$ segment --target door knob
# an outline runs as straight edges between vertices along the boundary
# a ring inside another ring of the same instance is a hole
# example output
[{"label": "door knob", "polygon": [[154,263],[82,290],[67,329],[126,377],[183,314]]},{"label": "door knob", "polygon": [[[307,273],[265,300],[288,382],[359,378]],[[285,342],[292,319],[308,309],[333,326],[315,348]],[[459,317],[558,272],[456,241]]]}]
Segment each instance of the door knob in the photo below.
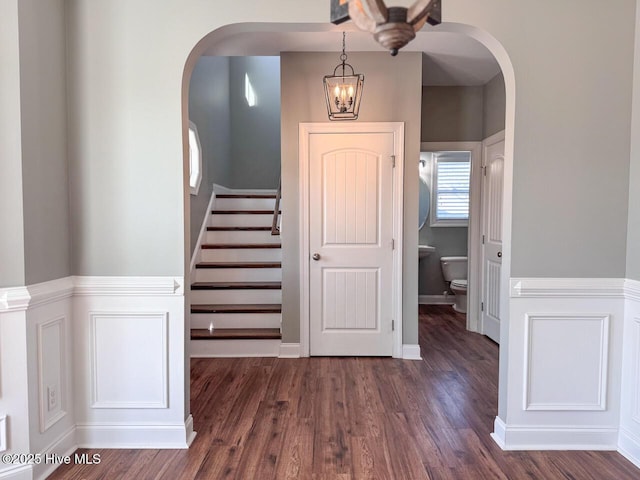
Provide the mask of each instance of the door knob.
[{"label": "door knob", "polygon": [[320,260],[321,257],[320,254],[316,253],[315,252],[312,256],[313,260],[317,261]]},{"label": "door knob", "polygon": [[498,252],[497,254],[498,258],[501,258],[502,256],[502,252]]}]

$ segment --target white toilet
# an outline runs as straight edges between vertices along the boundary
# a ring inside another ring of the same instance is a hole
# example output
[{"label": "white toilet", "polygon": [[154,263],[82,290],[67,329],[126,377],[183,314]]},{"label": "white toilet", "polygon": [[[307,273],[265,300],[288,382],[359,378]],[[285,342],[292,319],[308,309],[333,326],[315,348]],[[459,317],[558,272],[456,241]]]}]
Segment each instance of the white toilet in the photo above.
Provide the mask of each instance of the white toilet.
[{"label": "white toilet", "polygon": [[460,313],[466,313],[467,307],[467,272],[468,260],[466,256],[445,256],[440,259],[443,274],[445,281],[449,283],[451,291],[455,294],[455,302],[453,306],[454,310]]}]

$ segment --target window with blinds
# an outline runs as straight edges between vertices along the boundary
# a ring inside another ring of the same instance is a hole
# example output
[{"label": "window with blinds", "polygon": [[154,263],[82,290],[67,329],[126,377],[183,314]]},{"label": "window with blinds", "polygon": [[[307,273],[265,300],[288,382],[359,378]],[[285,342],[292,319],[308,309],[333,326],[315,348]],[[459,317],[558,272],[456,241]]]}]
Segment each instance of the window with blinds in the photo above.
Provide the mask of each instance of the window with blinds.
[{"label": "window with blinds", "polygon": [[431,226],[468,226],[470,190],[471,152],[439,152],[433,154],[432,187],[432,201]]}]

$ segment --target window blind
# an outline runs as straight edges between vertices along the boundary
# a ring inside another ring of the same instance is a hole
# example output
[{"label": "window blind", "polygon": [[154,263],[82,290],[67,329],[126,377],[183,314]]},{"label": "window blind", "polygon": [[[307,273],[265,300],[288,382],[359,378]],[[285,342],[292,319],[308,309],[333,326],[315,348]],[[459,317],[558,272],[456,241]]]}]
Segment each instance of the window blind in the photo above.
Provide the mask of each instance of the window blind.
[{"label": "window blind", "polygon": [[459,221],[462,220],[468,220],[469,214],[469,205],[470,161],[457,159],[437,158],[436,163],[436,221],[447,220]]}]

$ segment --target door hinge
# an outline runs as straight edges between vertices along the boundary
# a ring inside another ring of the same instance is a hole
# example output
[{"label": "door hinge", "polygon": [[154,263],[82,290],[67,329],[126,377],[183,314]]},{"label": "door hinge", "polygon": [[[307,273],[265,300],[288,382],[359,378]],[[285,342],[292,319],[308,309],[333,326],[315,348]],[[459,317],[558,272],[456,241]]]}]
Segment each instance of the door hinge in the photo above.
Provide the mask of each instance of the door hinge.
[{"label": "door hinge", "polygon": [[483,168],[483,175],[486,176],[487,171],[487,167],[485,166],[481,167]]},{"label": "door hinge", "polygon": [[395,168],[396,166],[396,157],[395,155],[391,155],[392,168]]},{"label": "door hinge", "polygon": [[392,250],[395,250],[395,239],[392,239],[391,242]]},{"label": "door hinge", "polygon": [[484,311],[484,302],[481,302],[481,311]]},{"label": "door hinge", "polygon": [[484,246],[485,242],[485,236],[483,233],[482,238],[482,243]]},{"label": "door hinge", "polygon": [[395,331],[395,320],[392,319],[392,331]]}]

